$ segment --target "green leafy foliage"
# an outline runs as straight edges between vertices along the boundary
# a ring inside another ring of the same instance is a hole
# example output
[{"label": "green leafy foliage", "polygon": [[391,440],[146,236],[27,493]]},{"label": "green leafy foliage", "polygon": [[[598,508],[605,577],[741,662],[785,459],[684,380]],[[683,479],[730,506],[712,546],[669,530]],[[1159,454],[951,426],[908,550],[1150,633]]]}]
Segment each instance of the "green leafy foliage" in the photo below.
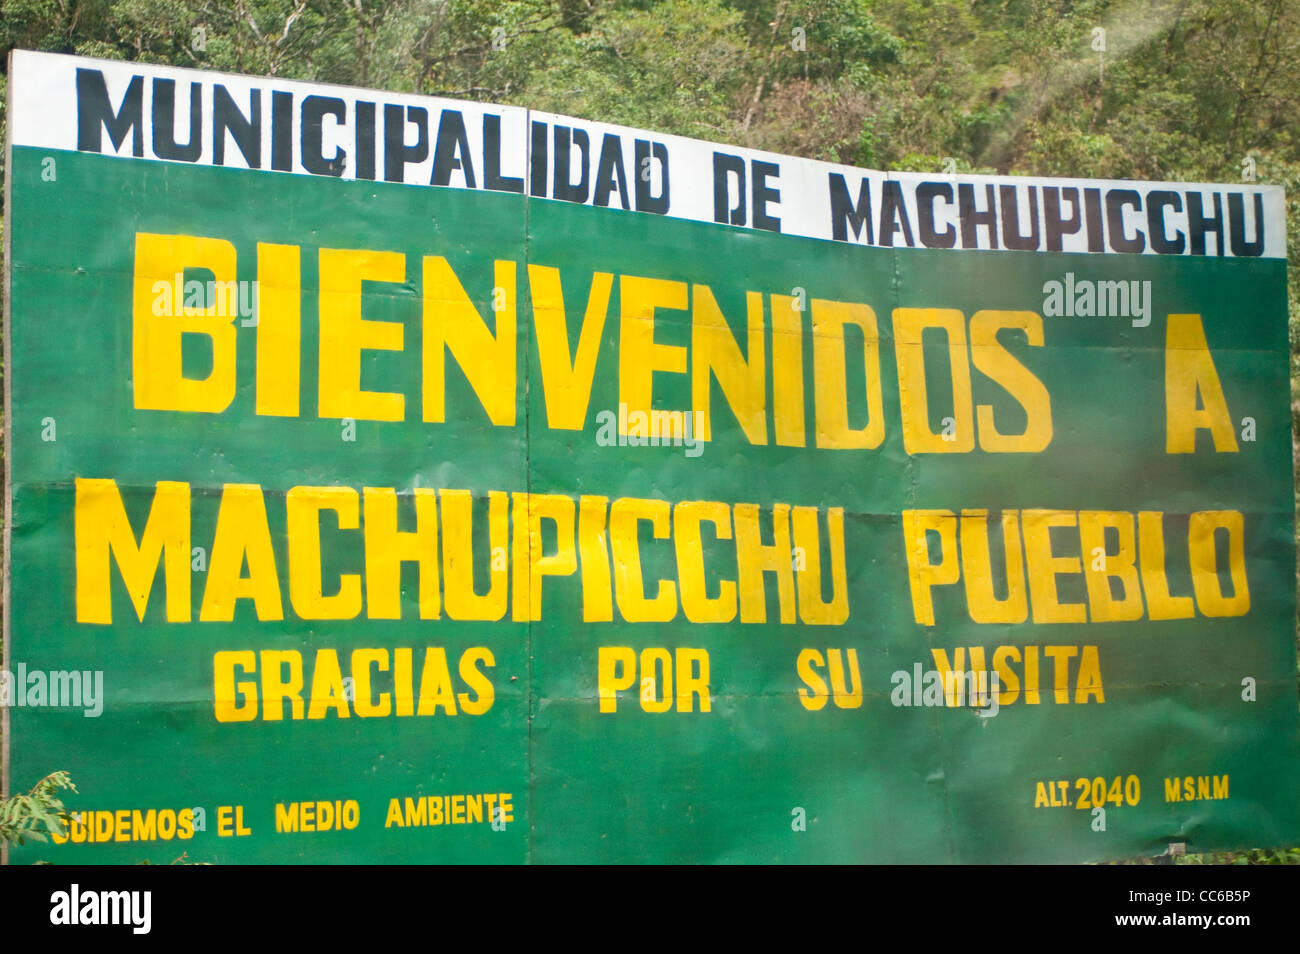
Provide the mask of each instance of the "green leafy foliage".
[{"label": "green leafy foliage", "polygon": [[48,834],[63,835],[70,820],[59,794],[61,790],[77,791],[67,772],[57,771],[43,778],[25,795],[16,795],[0,801],[0,843],[15,843],[21,846],[27,840],[45,842]]},{"label": "green leafy foliage", "polygon": [[1178,861],[1182,864],[1198,865],[1300,865],[1300,848],[1284,848],[1275,850],[1263,849],[1255,849],[1237,852],[1226,852],[1188,855]]}]

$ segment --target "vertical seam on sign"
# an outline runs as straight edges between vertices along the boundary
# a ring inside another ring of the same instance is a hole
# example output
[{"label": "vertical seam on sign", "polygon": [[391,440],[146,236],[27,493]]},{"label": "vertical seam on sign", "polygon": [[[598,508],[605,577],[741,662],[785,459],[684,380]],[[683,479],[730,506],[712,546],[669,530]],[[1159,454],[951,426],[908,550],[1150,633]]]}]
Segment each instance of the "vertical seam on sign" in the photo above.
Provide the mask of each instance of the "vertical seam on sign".
[{"label": "vertical seam on sign", "polygon": [[[938,767],[940,772],[945,849],[949,864],[955,863],[957,854],[953,828],[952,809],[945,743],[943,732],[943,714],[947,707],[937,707],[934,719],[937,744]],[[898,341],[894,330],[893,309],[902,306],[901,290],[902,283],[899,248],[891,245],[892,282],[891,295],[893,302],[890,312],[890,329],[895,355],[895,366],[898,366]],[[907,505],[909,509],[917,509],[917,486],[914,456],[907,452],[900,415],[900,438],[906,460],[907,488],[908,496]],[[924,374],[925,356],[923,338],[921,344],[922,373]],[[901,416],[901,385],[900,381],[899,408]],[[922,652],[923,663],[932,663],[933,659],[926,660]],[[888,179],[894,178],[892,173],[886,173]]]},{"label": "vertical seam on sign", "polygon": [[[12,516],[11,455],[12,404],[11,389],[12,231],[13,216],[12,189],[14,53],[11,49],[8,57],[6,103],[5,167],[3,239],[4,273],[3,345],[4,361],[4,458],[3,462],[5,495],[4,504],[3,553],[2,609],[0,613],[0,668],[8,665],[12,640],[10,605],[10,547]],[[8,798],[10,789],[10,732],[9,705],[0,706],[0,798]],[[0,865],[7,865],[9,860],[9,845],[0,843]]]},{"label": "vertical seam on sign", "polygon": [[[516,322],[524,324],[524,436],[525,492],[527,501],[526,530],[531,529],[531,415],[530,378],[532,346],[529,321],[521,318],[523,310],[520,306],[520,288],[527,291],[531,313],[531,294],[528,280],[532,170],[531,165],[531,109],[524,109],[524,159],[523,276],[516,278]],[[526,676],[525,689],[526,742],[527,824],[525,828],[525,847],[524,864],[531,864],[533,832],[535,822],[532,725],[534,702],[531,605],[524,622],[526,626],[525,649]],[[529,571],[526,586],[527,601],[531,599],[531,535],[525,533]]]}]

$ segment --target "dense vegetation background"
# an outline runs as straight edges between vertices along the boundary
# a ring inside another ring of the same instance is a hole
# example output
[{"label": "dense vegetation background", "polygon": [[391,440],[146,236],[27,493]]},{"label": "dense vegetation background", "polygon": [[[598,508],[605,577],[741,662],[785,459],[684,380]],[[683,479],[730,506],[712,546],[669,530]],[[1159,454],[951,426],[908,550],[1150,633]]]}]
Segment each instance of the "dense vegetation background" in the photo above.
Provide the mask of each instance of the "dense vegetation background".
[{"label": "dense vegetation background", "polygon": [[[939,171],[950,158],[958,170],[1039,175],[1233,182],[1248,176],[1287,187],[1293,426],[1300,420],[1300,4],[1291,0],[572,0],[0,0],[0,53],[16,47],[347,84],[503,103],[872,168]],[[1238,860],[1300,860],[1295,851],[1234,857]]]}]

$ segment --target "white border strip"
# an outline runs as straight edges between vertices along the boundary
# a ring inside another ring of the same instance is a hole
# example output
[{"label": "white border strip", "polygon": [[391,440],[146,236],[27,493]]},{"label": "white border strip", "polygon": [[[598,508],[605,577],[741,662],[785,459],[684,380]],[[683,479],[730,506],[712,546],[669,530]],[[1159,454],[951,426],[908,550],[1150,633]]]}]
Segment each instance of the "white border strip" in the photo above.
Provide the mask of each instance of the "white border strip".
[{"label": "white border strip", "polygon": [[10,67],[10,136],[16,146],[99,153],[127,158],[371,181],[494,191],[811,238],[882,247],[1285,258],[1284,192],[1280,186],[1243,183],[1234,185],[878,172],[511,107],[321,84],[14,50]]}]

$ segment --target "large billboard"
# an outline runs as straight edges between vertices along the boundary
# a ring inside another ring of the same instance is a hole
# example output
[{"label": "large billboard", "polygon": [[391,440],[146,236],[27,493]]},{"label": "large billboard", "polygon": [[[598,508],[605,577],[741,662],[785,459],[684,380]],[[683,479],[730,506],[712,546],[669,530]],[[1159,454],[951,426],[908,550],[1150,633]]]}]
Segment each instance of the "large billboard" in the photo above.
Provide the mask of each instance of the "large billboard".
[{"label": "large billboard", "polygon": [[243,76],[18,52],[10,59],[7,182],[5,780],[13,792],[60,768],[79,786],[67,837],[13,849],[12,862],[748,862],[1065,862],[1300,841],[1294,530],[1283,197],[1278,187],[872,172],[514,108]]}]

